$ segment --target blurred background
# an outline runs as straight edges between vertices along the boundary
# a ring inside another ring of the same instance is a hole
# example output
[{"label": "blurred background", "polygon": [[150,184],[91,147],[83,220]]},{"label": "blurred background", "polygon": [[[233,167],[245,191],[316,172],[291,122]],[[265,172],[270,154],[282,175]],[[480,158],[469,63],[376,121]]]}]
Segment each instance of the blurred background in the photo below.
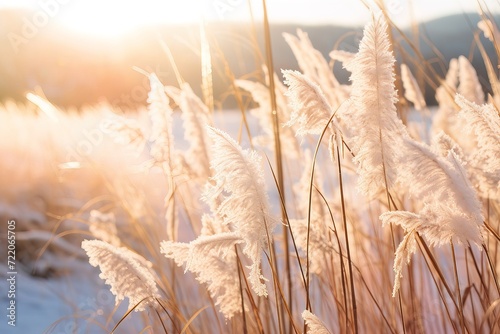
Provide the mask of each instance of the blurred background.
[{"label": "blurred background", "polygon": [[[199,92],[201,77],[200,54],[200,25],[203,21],[211,50],[214,80],[214,95],[217,102],[224,107],[234,107],[224,64],[226,60],[236,77],[256,77],[260,70],[259,47],[262,51],[262,1],[228,0],[139,1],[53,0],[0,0],[0,100],[11,99],[24,101],[26,92],[41,90],[52,103],[65,107],[93,104],[104,100],[124,110],[145,103],[149,87],[145,76],[133,68],[137,67],[149,72],[156,72],[165,85],[177,84],[177,79],[162,42],[171,50],[175,63],[184,80],[188,81]],[[384,3],[391,18],[414,43],[439,74],[444,75],[450,59],[462,55],[469,57],[481,78],[486,78],[483,62],[474,39],[477,28],[479,5],[488,13],[497,14],[500,7],[498,1],[421,1],[389,0]],[[333,48],[355,52],[361,36],[361,27],[370,19],[369,1],[295,0],[268,0],[269,19],[271,24],[275,69],[297,69],[295,58],[282,37],[283,32],[295,33],[298,27],[308,33],[313,45],[327,57]],[[348,81],[348,74],[337,64],[334,69],[341,83]],[[494,48],[490,42],[479,36],[492,60],[496,59]],[[411,50],[397,31],[393,37],[402,49]],[[434,97],[428,94],[427,98],[432,101]],[[418,69],[413,72],[419,77]],[[488,90],[487,79],[484,88]]]}]

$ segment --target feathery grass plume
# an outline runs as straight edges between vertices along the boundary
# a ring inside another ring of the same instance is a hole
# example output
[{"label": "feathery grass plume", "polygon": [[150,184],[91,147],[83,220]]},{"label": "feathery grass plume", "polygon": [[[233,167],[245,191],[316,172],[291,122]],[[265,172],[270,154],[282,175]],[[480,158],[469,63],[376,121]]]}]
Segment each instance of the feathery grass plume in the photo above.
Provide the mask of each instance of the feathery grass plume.
[{"label": "feathery grass plume", "polygon": [[480,21],[479,21],[477,25],[479,29],[483,31],[485,37],[491,41],[493,43],[500,43],[500,33],[495,25],[488,19],[484,19]]},{"label": "feathery grass plume", "polygon": [[120,239],[117,235],[116,220],[114,213],[112,212],[106,214],[101,212],[97,210],[91,210],[89,220],[89,230],[91,234],[95,237],[117,247],[121,245]]},{"label": "feathery grass plume", "polygon": [[[447,207],[456,211],[458,215],[463,215],[469,217],[471,222],[471,229],[476,230],[476,237],[471,241],[481,244],[481,240],[479,231],[479,227],[482,223],[483,219],[481,211],[481,205],[474,190],[467,177],[467,173],[461,160],[453,150],[448,151],[447,156],[443,157],[433,151],[425,144],[417,142],[409,138],[405,138],[404,144],[399,162],[401,171],[400,181],[409,186],[410,193],[426,205],[430,205],[434,203]],[[460,239],[465,239],[457,236]]]},{"label": "feathery grass plume", "polygon": [[288,126],[295,126],[297,136],[303,136],[310,134],[321,134],[324,129],[327,125],[330,130],[330,135],[338,134],[336,137],[340,140],[341,137],[339,128],[335,122],[335,118],[330,124],[329,121],[334,112],[320,87],[298,71],[284,70],[283,73],[285,80],[285,84],[289,86],[287,93],[292,111],[290,120],[285,124]]},{"label": "feathery grass plume", "polygon": [[174,140],[172,133],[172,115],[173,111],[169,103],[169,99],[165,92],[165,88],[156,75],[153,72],[149,77],[151,89],[148,95],[148,110],[152,124],[150,139],[152,141],[151,154],[155,162],[161,164],[167,175],[171,176],[172,172],[172,161]]},{"label": "feathery grass plume", "polygon": [[152,264],[137,254],[124,247],[117,247],[100,240],[83,240],[82,247],[86,252],[89,257],[89,263],[95,267],[99,266],[101,273],[99,277],[111,286],[111,291],[115,296],[116,305],[125,298],[129,298],[129,308],[137,305],[134,311],[141,311],[145,310],[147,306],[154,306],[157,304],[156,300],[160,295],[153,275],[151,271]]},{"label": "feathery grass plume", "polygon": [[431,129],[432,134],[435,135],[443,131],[462,147],[464,148],[469,146],[470,144],[465,141],[461,133],[461,130],[463,126],[462,122],[458,119],[457,114],[458,111],[454,99],[458,87],[459,79],[459,64],[457,59],[450,59],[449,67],[445,79],[442,83],[436,90],[435,96],[439,106],[438,110],[433,118]]},{"label": "feathery grass plume", "polygon": [[481,158],[479,165],[483,167],[488,172],[498,172],[500,168],[500,117],[497,111],[492,104],[487,104],[480,106],[473,102],[468,101],[463,95],[456,94],[456,102],[461,108],[459,116],[466,120],[466,129],[469,133],[473,133],[477,142],[476,151]]},{"label": "feathery grass plume", "polygon": [[[348,63],[352,61],[356,55],[356,53],[351,52],[343,50],[332,50],[329,54],[330,58],[334,60],[338,61],[344,64]],[[347,68],[345,69],[351,72],[351,70]]]},{"label": "feathery grass plume", "polygon": [[464,122],[466,131],[472,134],[472,138],[476,143],[473,151],[467,157],[470,173],[478,189],[483,197],[500,198],[500,118],[496,109],[490,104],[486,104],[481,106],[469,101],[461,95],[457,94],[456,101],[461,108],[459,116]]},{"label": "feathery grass plume", "polygon": [[[234,245],[243,243],[242,237],[236,232],[224,232],[208,236],[200,235],[197,239],[193,240],[190,244],[195,253],[200,254],[205,254],[212,253],[218,255],[227,256],[228,252],[234,252]],[[203,261],[199,262],[199,257],[189,257],[186,264],[186,271],[193,267],[199,264],[202,264]]]},{"label": "feathery grass plume", "polygon": [[[493,66],[491,57],[488,55],[481,42],[478,39],[478,48],[482,55],[486,69],[487,74],[491,88],[491,96],[489,92],[487,94],[487,102],[494,104],[497,109],[499,109],[500,103],[500,82],[498,78],[497,72],[498,62],[496,67]],[[495,49],[497,56],[500,55],[500,32],[498,31],[496,23],[486,18],[482,14],[483,18],[477,25],[479,29],[483,31],[485,37],[489,39],[492,43]]]},{"label": "feathery grass plume", "polygon": [[397,116],[395,104],[397,100],[397,96],[394,84],[395,79],[394,68],[395,59],[390,49],[390,43],[386,32],[387,25],[383,16],[379,14],[365,27],[363,37],[360,44],[359,51],[353,59],[343,66],[352,70],[352,74],[350,78],[352,82],[351,98],[352,104],[350,110],[342,114],[342,119],[348,128],[352,129],[351,147],[356,156],[355,161],[358,166],[357,170],[359,175],[358,185],[362,192],[370,198],[374,198],[379,193],[384,190],[386,186],[390,188],[394,184],[396,177],[396,167],[395,156],[400,147],[400,139],[405,130],[401,121]]},{"label": "feathery grass plume", "polygon": [[456,242],[463,245],[474,243],[479,246],[483,243],[483,240],[479,222],[475,221],[469,216],[459,211],[455,208],[449,207],[445,205],[433,203],[434,204],[426,204],[419,214],[405,211],[394,211],[383,213],[380,217],[384,225],[392,224],[401,226],[406,232],[405,237],[396,250],[394,263],[395,279],[393,291],[393,296],[396,296],[400,283],[404,266],[410,262],[411,255],[416,253],[416,237],[415,233],[419,233],[424,236],[432,246],[440,246]]},{"label": "feathery grass plume", "polygon": [[[259,120],[259,125],[264,130],[265,135],[254,138],[257,144],[267,148],[273,151],[275,147],[274,138],[273,116],[268,107],[271,105],[269,88],[260,83],[246,80],[236,80],[235,85],[251,93],[253,100],[260,106],[249,111]],[[299,144],[296,140],[292,129],[288,127],[283,127],[280,131],[280,135],[282,147],[282,152],[284,153],[292,159],[298,159],[300,156],[300,149]],[[286,98],[278,87],[276,87],[276,93],[278,108],[278,119],[288,119]],[[279,84],[278,80],[274,81]]]},{"label": "feathery grass plume", "polygon": [[291,34],[287,33],[283,33],[284,39],[291,49],[295,57],[302,72],[307,73],[311,78],[318,79],[321,74],[317,67],[315,60],[320,57],[318,54],[319,51],[314,48],[309,38],[307,33],[302,31],[301,29],[297,29],[297,37]]},{"label": "feathery grass plume", "polygon": [[423,95],[417,82],[415,78],[406,64],[401,64],[401,78],[404,86],[405,92],[405,98],[414,104],[416,110],[420,111],[426,108],[426,103]]},{"label": "feathery grass plume", "polygon": [[230,319],[237,313],[241,312],[241,299],[236,256],[234,249],[234,245],[242,242],[241,237],[236,233],[220,233],[210,236],[201,236],[190,243],[185,243],[166,241],[161,242],[161,251],[166,257],[174,260],[178,266],[186,265],[185,270],[194,273],[198,281],[202,284],[207,284],[207,289],[211,296],[216,301],[214,305],[219,306],[220,310],[226,319]]},{"label": "feathery grass plume", "polygon": [[458,85],[459,71],[459,64],[457,59],[453,57],[450,61],[448,70],[444,81],[436,90],[436,99],[439,104],[440,109],[445,106],[454,107],[454,96],[457,90]]},{"label": "feathery grass plume", "polygon": [[210,42],[207,36],[205,28],[205,22],[200,25],[201,59],[201,68],[202,84],[201,84],[204,103],[208,108],[209,112],[213,111],[214,106],[213,85],[213,69]]},{"label": "feathery grass plume", "polygon": [[165,86],[164,88],[165,92],[170,99],[172,99],[177,106],[180,106],[181,102],[181,99],[182,89],[174,86]]},{"label": "feathery grass plume", "polygon": [[298,28],[297,33],[298,38],[290,34],[284,33],[283,36],[285,40],[292,50],[302,72],[314,82],[321,86],[329,103],[335,108],[348,98],[348,94],[346,86],[340,84],[334,75],[322,53],[314,48],[308,36],[309,35]]},{"label": "feathery grass plume", "polygon": [[304,310],[302,314],[302,317],[306,323],[308,329],[307,333],[314,334],[330,334],[323,322],[315,315],[309,311],[308,310]]},{"label": "feathery grass plume", "polygon": [[459,80],[458,93],[464,96],[468,100],[480,105],[485,102],[484,98],[484,94],[475,69],[467,58],[463,56],[458,57],[459,69]]},{"label": "feathery grass plume", "polygon": [[463,166],[467,167],[466,159],[464,154],[461,148],[452,138],[442,131],[435,135],[432,139],[432,150],[437,154],[443,157],[448,156],[449,152],[453,151],[457,158]]},{"label": "feathery grass plume", "polygon": [[470,216],[465,215],[456,209],[433,203],[434,204],[426,204],[422,210],[417,214],[405,211],[391,211],[383,213],[380,217],[384,225],[391,224],[400,226],[407,232],[417,232],[424,236],[431,246],[442,246],[454,242],[463,245],[467,245],[472,242],[480,246],[482,243],[481,231],[478,225],[473,222]]},{"label": "feathery grass plume", "polygon": [[230,230],[228,226],[223,225],[220,223],[220,219],[217,219],[211,215],[207,214],[203,214],[201,218],[201,222],[202,226],[200,231],[200,235],[203,236],[208,236],[220,233],[230,232]]},{"label": "feathery grass plume", "polygon": [[232,232],[227,225],[223,225],[219,216],[215,213],[221,201],[219,197],[204,198],[214,215],[206,214],[202,215],[202,227],[200,236],[190,243],[166,241],[161,242],[161,252],[168,258],[173,259],[178,266],[185,266],[185,271],[189,271],[195,274],[196,278],[200,284],[206,284],[211,297],[216,300],[215,305],[219,306],[221,312],[226,319],[230,319],[237,313],[241,313],[241,298],[237,265],[237,259],[234,250],[234,245],[243,242],[241,237],[236,233]]},{"label": "feathery grass plume", "polygon": [[173,177],[175,173],[173,168],[183,168],[185,164],[180,154],[174,153],[174,140],[172,132],[173,119],[172,118],[173,111],[169,103],[170,101],[165,91],[165,87],[153,72],[149,77],[151,89],[148,95],[148,110],[152,124],[151,134],[150,139],[152,143],[150,152],[153,158],[153,164],[160,166],[169,180],[170,184],[169,194],[165,197],[166,205],[166,216],[168,237],[172,240],[177,240],[178,226],[178,217],[175,205],[174,184]]},{"label": "feathery grass plume", "polygon": [[260,296],[267,296],[267,287],[262,281],[263,277],[260,270],[261,252],[267,248],[267,241],[277,223],[277,219],[271,215],[266,191],[265,182],[260,164],[262,160],[255,151],[244,150],[228,135],[222,131],[209,127],[208,131],[213,143],[213,148],[211,166],[214,172],[212,180],[215,184],[207,189],[204,196],[206,198],[223,197],[222,201],[215,211],[216,215],[222,219],[222,224],[232,226],[231,230],[239,234],[244,241],[243,253],[251,260],[249,280],[255,293]]},{"label": "feathery grass plume", "polygon": [[[287,87],[286,87],[276,72],[273,76],[274,82],[276,99],[278,110],[279,119],[289,119],[290,115],[290,111],[288,107],[288,100],[285,93],[286,93]],[[267,67],[263,64],[262,69],[265,75],[265,79],[264,86],[269,87],[270,83],[270,78],[269,73]],[[269,89],[267,87],[268,91],[269,93]]]},{"label": "feathery grass plume", "polygon": [[380,217],[384,226],[391,223],[403,227],[406,233],[403,239],[396,250],[393,268],[395,276],[392,294],[394,298],[400,289],[402,274],[405,266],[410,263],[412,255],[416,253],[417,249],[416,229],[423,225],[419,215],[405,211],[392,211],[383,213]]},{"label": "feathery grass plume", "polygon": [[467,177],[467,173],[459,156],[460,152],[452,146],[450,141],[439,144],[441,152],[445,146],[451,146],[449,150],[440,154],[431,150],[426,144],[417,142],[405,135],[399,159],[399,168],[398,181],[403,185],[408,187],[410,194],[417,198],[424,206],[417,214],[404,211],[395,211],[383,213],[380,217],[384,225],[391,223],[402,227],[406,233],[405,238],[396,251],[396,259],[394,265],[396,275],[393,292],[394,296],[399,289],[403,266],[410,261],[410,257],[415,251],[415,238],[413,234],[417,232],[427,239],[432,246],[439,246],[455,242],[466,245],[474,243],[479,246],[483,243],[481,231],[483,220],[481,205],[475,192]]},{"label": "feathery grass plume", "polygon": [[187,262],[189,257],[191,256],[190,251],[191,248],[189,243],[178,242],[168,241],[162,241],[160,244],[160,249],[161,253],[165,255],[167,258],[171,259],[180,267],[184,265]]},{"label": "feathery grass plume", "polygon": [[481,235],[479,230],[470,224],[470,218],[459,214],[445,207],[437,205],[426,206],[419,214],[405,211],[392,211],[383,213],[380,217],[384,225],[390,224],[399,225],[404,229],[406,233],[395,253],[394,267],[395,277],[393,292],[393,297],[396,296],[400,286],[400,280],[403,276],[402,273],[405,265],[409,263],[411,259],[411,255],[415,254],[417,250],[416,237],[417,232],[425,236],[431,245],[436,246],[447,244],[452,240],[457,240],[460,244],[465,244],[471,241],[478,243],[482,241]]},{"label": "feathery grass plume", "polygon": [[180,90],[174,87],[166,87],[167,94],[172,98],[182,111],[182,116],[184,131],[184,137],[190,144],[189,149],[184,153],[185,161],[196,176],[204,179],[208,178],[210,174],[209,165],[209,150],[210,142],[206,133],[205,127],[212,124],[210,112],[208,108],[193,91],[191,87],[188,83],[183,83]]}]

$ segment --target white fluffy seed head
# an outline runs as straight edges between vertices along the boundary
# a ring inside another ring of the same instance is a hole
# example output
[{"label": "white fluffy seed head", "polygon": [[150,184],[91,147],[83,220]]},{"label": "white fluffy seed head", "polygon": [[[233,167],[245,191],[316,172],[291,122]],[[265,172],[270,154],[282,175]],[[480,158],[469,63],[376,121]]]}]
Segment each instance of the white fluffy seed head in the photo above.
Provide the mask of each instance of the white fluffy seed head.
[{"label": "white fluffy seed head", "polygon": [[158,289],[153,275],[151,271],[151,263],[139,255],[124,247],[117,247],[100,240],[83,240],[82,247],[86,252],[89,257],[89,263],[95,267],[99,267],[101,271],[100,278],[111,286],[111,292],[115,295],[116,305],[125,298],[129,298],[129,308],[135,307],[135,311],[141,311],[145,310],[147,306],[155,306],[157,303],[156,299],[160,297]]}]

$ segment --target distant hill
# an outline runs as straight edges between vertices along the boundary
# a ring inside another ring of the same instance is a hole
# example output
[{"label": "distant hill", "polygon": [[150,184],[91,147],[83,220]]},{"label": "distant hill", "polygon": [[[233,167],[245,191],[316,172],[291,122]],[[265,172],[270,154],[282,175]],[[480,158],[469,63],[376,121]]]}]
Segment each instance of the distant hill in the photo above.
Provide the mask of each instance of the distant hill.
[{"label": "distant hill", "polygon": [[[201,81],[199,28],[195,25],[153,26],[142,29],[124,37],[113,40],[93,39],[72,34],[51,22],[27,38],[23,38],[24,17],[30,17],[27,12],[3,11],[0,16],[0,99],[11,98],[23,100],[25,92],[41,87],[49,99],[57,104],[66,106],[73,105],[91,104],[104,99],[123,107],[145,103],[148,86],[143,75],[133,70],[133,66],[157,72],[164,84],[177,84],[174,72],[161,46],[160,40],[169,46],[183,79],[191,83],[194,89],[199,91]],[[216,98],[229,106],[233,103],[231,99],[226,100],[229,84],[222,59],[226,59],[237,78],[243,76],[253,78],[261,66],[252,37],[254,30],[257,37],[257,43],[263,51],[262,32],[261,26],[254,29],[248,24],[211,23],[207,28],[214,67],[214,85]],[[474,44],[474,35],[479,17],[475,15],[455,15],[423,23],[419,28],[420,33],[419,48],[424,57],[433,63],[436,71],[443,76],[449,60],[460,55],[472,55],[473,63],[488,89],[483,61]],[[295,33],[298,27],[307,32],[314,46],[326,56],[334,47],[355,52],[362,34],[362,28],[330,26],[300,26],[290,25],[272,25],[272,39],[275,68],[298,69],[292,53],[282,36],[283,32]],[[396,49],[411,50],[399,34],[395,33]],[[480,38],[495,64],[496,60],[494,49],[490,42]],[[334,71],[342,82],[347,82],[349,74],[337,66]],[[440,56],[433,51],[433,47],[439,49]],[[428,98],[433,99],[429,89]],[[410,37],[410,31],[403,31]],[[397,56],[406,60],[407,56]]]}]

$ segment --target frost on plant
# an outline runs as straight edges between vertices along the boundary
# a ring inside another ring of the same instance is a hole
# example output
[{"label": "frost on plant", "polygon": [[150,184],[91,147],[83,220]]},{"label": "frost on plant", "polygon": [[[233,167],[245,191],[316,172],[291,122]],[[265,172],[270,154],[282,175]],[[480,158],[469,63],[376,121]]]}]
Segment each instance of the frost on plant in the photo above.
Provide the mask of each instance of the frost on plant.
[{"label": "frost on plant", "polygon": [[459,115],[460,119],[465,123],[465,129],[469,135],[471,141],[475,143],[474,148],[466,158],[469,172],[474,183],[481,195],[485,198],[500,199],[500,116],[494,106],[490,104],[478,105],[457,94],[456,101],[461,108]]},{"label": "frost on plant", "polygon": [[330,334],[323,322],[315,315],[306,309],[302,314],[302,317],[306,323],[308,327],[308,333],[315,334]]},{"label": "frost on plant", "polygon": [[156,299],[160,297],[156,282],[151,270],[152,264],[139,255],[124,247],[117,247],[100,240],[83,240],[82,247],[86,252],[89,257],[89,263],[96,268],[98,265],[101,271],[100,278],[110,285],[117,304],[125,298],[129,298],[129,308],[135,307],[135,311],[141,311],[145,310],[147,306],[155,306],[157,303]]},{"label": "frost on plant", "polygon": [[390,50],[390,43],[386,32],[387,25],[382,15],[378,15],[374,20],[365,27],[359,50],[355,57],[343,65],[353,72],[351,76],[352,86],[350,97],[352,104],[347,112],[343,114],[342,120],[352,132],[352,137],[348,139],[355,156],[359,178],[358,186],[368,198],[373,198],[386,189],[391,187],[396,182],[396,152],[400,146],[400,139],[405,130],[396,113],[396,106],[397,96],[394,84],[395,78],[393,67],[395,62],[395,58]]},{"label": "frost on plant", "polygon": [[426,108],[426,103],[417,81],[406,64],[401,64],[401,76],[403,83],[405,91],[405,98],[414,104],[416,110],[422,110]]},{"label": "frost on plant", "polygon": [[262,251],[267,249],[268,241],[278,220],[270,212],[263,172],[260,165],[261,160],[255,151],[244,150],[231,138],[226,133],[210,127],[209,134],[214,144],[211,164],[214,174],[212,181],[214,185],[209,187],[205,195],[206,198],[215,198],[221,196],[222,200],[216,210],[216,215],[222,219],[222,224],[230,226],[231,230],[239,234],[244,241],[243,253],[251,260],[249,280],[255,292],[261,296],[267,295],[266,285],[262,282],[263,278],[260,269]]},{"label": "frost on plant", "polygon": [[416,214],[404,211],[393,211],[382,214],[380,218],[384,224],[390,223],[401,226],[407,234],[397,250],[394,268],[396,275],[393,294],[397,292],[402,270],[404,264],[409,262],[410,257],[416,250],[414,233],[418,233],[425,237],[432,246],[439,246],[455,242],[464,245],[475,244],[479,246],[484,242],[481,232],[483,220],[481,205],[474,190],[467,177],[467,173],[460,158],[452,148],[446,152],[439,154],[426,145],[415,141],[408,137],[404,141],[404,154],[400,158],[399,181],[408,187],[409,192],[423,204],[423,208]]},{"label": "frost on plant", "polygon": [[152,141],[151,154],[155,162],[163,165],[165,170],[168,174],[172,174],[173,141],[174,141],[172,133],[172,110],[169,104],[169,99],[165,92],[164,86],[163,85],[155,74],[150,74],[149,78],[150,80],[151,89],[148,95],[148,110],[151,120],[152,125],[151,134],[149,139]]},{"label": "frost on plant", "polygon": [[304,75],[297,71],[289,71],[283,71],[285,83],[289,87],[286,95],[288,96],[292,110],[291,118],[287,125],[297,127],[296,135],[303,136],[307,134],[319,134],[328,126],[332,135],[338,131],[335,125],[328,121],[335,114],[320,87]]},{"label": "frost on plant", "polygon": [[210,174],[209,167],[209,152],[208,147],[211,145],[206,132],[206,126],[212,124],[211,116],[207,106],[197,97],[188,83],[183,83],[180,89],[170,86],[165,88],[168,95],[172,98],[182,111],[182,115],[184,131],[184,138],[190,143],[190,147],[184,154],[184,158],[188,166],[195,176],[199,177],[203,180],[206,180]]},{"label": "frost on plant", "polygon": [[185,265],[185,271],[189,271],[195,274],[198,281],[202,284],[206,284],[211,297],[215,299],[215,305],[219,307],[223,315],[228,319],[232,318],[235,314],[241,312],[241,299],[238,272],[238,265],[234,245],[242,242],[241,238],[235,233],[221,234],[210,236],[201,236],[189,244],[185,243],[167,241],[161,242],[161,251],[166,257],[174,260],[178,266]]},{"label": "frost on plant", "polygon": [[235,245],[241,244],[243,251],[250,261],[248,279],[254,292],[260,296],[267,296],[267,289],[260,269],[262,252],[266,250],[277,220],[271,215],[262,172],[260,165],[261,160],[255,151],[244,150],[224,132],[213,128],[208,128],[208,133],[213,143],[211,166],[213,175],[205,190],[204,197],[211,210],[211,215],[204,215],[202,220],[204,233],[188,244],[168,241],[161,242],[161,250],[166,257],[174,260],[180,266],[185,264],[185,270],[195,273],[198,281],[207,284],[210,293],[226,318],[230,318],[236,313],[241,311],[241,299],[239,291],[239,271],[237,266]]}]

